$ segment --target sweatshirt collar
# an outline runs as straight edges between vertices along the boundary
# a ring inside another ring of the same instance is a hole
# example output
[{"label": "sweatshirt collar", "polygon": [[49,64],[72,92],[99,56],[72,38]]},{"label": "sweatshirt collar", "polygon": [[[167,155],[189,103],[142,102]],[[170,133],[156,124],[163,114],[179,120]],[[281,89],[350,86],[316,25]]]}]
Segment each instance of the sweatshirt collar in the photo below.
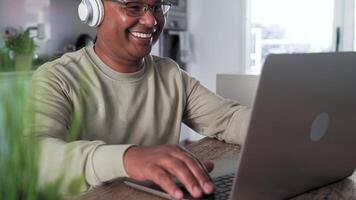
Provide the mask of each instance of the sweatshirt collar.
[{"label": "sweatshirt collar", "polygon": [[144,61],[144,65],[139,71],[132,73],[124,73],[116,71],[104,63],[98,56],[95,52],[94,50],[94,46],[92,45],[87,47],[86,46],[85,50],[94,63],[97,68],[107,76],[117,81],[133,82],[136,81],[141,80],[144,76],[147,70],[149,64],[147,60],[150,60],[145,57]]}]

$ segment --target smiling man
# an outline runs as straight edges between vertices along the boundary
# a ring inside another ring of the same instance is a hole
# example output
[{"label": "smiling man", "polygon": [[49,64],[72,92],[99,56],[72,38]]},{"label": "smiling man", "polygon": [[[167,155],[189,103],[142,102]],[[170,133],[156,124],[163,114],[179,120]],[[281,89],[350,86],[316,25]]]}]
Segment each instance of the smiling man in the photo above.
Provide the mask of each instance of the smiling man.
[{"label": "smiling man", "polygon": [[[151,48],[158,39],[164,26],[170,3],[164,0],[140,0],[134,1],[112,0],[83,0],[79,6],[80,18],[91,26],[97,26],[97,39],[95,44],[73,53],[64,54],[61,58],[43,65],[35,73],[31,82],[28,110],[32,120],[27,120],[27,130],[36,132],[41,146],[39,184],[42,186],[62,178],[61,190],[65,193],[70,192],[70,186],[82,179],[84,190],[121,177],[130,177],[137,180],[149,180],[158,184],[174,198],[181,199],[184,195],[171,179],[175,177],[185,186],[192,196],[197,198],[214,191],[214,186],[204,169],[194,156],[177,146],[182,122],[201,134],[228,142],[241,144],[245,136],[249,111],[234,101],[224,99],[209,91],[196,80],[180,69],[178,65],[170,59],[150,55]],[[211,168],[211,163],[206,162],[206,167]]]}]

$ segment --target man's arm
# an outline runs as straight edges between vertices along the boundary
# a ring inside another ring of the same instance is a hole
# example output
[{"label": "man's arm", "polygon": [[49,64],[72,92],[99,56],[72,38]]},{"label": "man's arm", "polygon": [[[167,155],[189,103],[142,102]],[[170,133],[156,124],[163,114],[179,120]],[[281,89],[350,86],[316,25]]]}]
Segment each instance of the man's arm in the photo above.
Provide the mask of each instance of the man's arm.
[{"label": "man's arm", "polygon": [[183,80],[186,85],[187,101],[183,118],[183,122],[197,132],[210,137],[215,137],[220,140],[230,143],[243,144],[246,136],[250,115],[251,110],[235,101],[223,98],[212,92],[203,86],[195,79],[191,77],[186,73],[182,71]]},{"label": "man's arm", "polygon": [[40,145],[39,168],[39,184],[41,187],[53,183],[60,182],[60,192],[66,194],[79,191],[72,191],[77,190],[84,191],[90,186],[96,186],[115,178],[120,177],[127,176],[122,161],[124,152],[132,145],[107,145],[101,141],[88,141],[77,139],[75,127],[81,124],[74,125],[76,116],[73,112],[73,107],[70,96],[70,88],[51,72],[45,69],[41,69],[36,71],[32,79],[29,90],[26,119],[25,124],[25,132],[33,131],[37,137]]}]

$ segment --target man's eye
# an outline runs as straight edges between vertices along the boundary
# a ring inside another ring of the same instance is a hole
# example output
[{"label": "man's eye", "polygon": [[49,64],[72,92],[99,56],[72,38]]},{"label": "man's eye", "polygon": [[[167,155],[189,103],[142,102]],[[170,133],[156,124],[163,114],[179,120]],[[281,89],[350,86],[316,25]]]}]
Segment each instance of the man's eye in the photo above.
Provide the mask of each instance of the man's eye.
[{"label": "man's eye", "polygon": [[142,10],[143,8],[143,6],[139,5],[127,5],[127,9],[130,11],[138,12]]}]

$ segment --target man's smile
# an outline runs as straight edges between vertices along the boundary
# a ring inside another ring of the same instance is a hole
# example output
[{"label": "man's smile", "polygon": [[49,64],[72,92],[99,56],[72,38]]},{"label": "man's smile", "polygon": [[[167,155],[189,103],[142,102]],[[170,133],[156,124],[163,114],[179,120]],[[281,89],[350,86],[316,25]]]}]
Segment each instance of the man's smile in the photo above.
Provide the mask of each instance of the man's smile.
[{"label": "man's smile", "polygon": [[144,39],[149,39],[151,38],[153,34],[152,33],[148,33],[136,32],[130,31],[129,33],[135,37],[137,38]]}]

